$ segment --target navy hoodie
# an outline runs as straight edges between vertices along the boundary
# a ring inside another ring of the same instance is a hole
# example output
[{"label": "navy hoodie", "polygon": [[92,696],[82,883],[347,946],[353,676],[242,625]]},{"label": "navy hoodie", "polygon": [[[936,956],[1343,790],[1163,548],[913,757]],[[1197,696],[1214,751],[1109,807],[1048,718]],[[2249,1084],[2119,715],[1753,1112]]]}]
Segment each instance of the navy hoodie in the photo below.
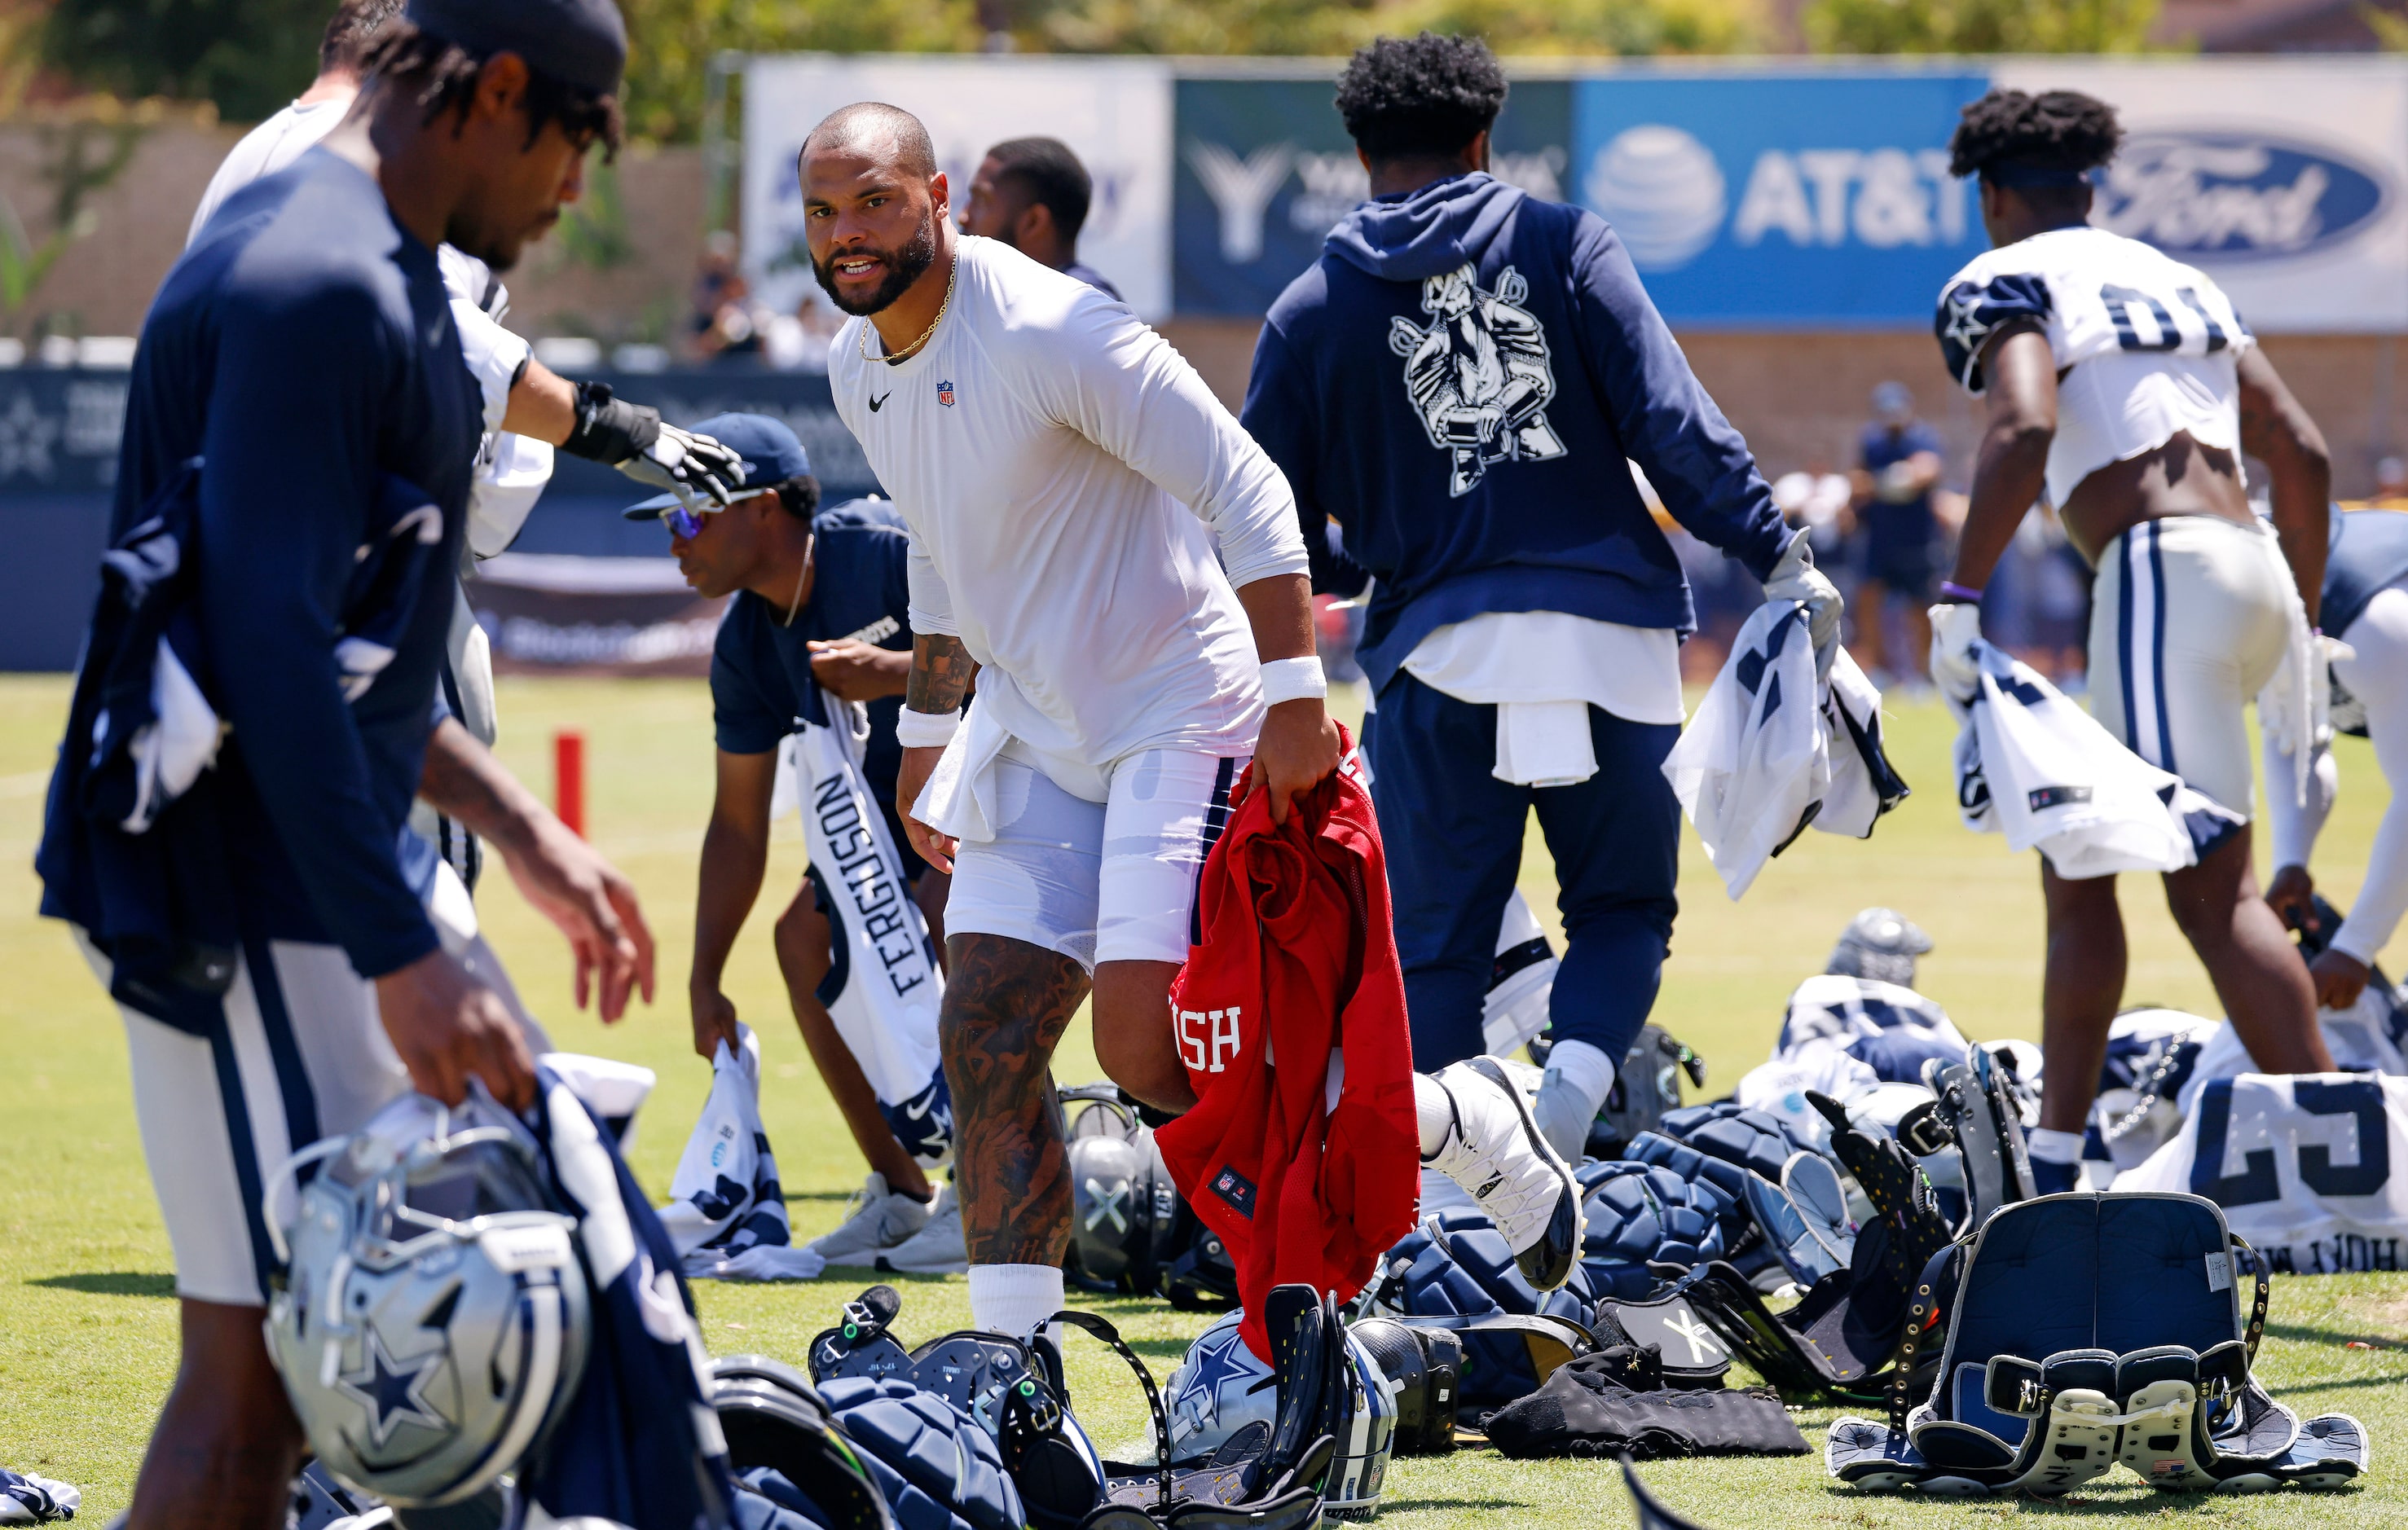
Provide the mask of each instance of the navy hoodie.
[{"label": "navy hoodie", "polygon": [[[1297,495],[1320,588],[1344,587],[1349,561],[1376,579],[1360,658],[1376,692],[1431,631],[1485,612],[1557,611],[1640,627],[1693,630],[1694,606],[1677,558],[1624,465],[1636,460],[1679,522],[1766,579],[1790,536],[1745,444],[1698,383],[1610,227],[1591,212],[1538,200],[1481,172],[1363,204],[1329,234],[1322,259],[1289,286],[1269,312],[1255,356],[1242,422],[1284,471]],[[1323,536],[1325,516],[1342,526],[1342,559]]]}]

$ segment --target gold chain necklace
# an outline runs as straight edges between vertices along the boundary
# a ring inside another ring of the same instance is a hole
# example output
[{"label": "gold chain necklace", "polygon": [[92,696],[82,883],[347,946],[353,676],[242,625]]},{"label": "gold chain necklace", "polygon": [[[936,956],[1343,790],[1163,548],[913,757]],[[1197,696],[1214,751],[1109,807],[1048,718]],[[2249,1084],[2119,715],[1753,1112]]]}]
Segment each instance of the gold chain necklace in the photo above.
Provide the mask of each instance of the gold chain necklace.
[{"label": "gold chain necklace", "polygon": [[[922,335],[910,345],[882,357],[889,365],[898,365],[919,351],[930,339],[949,309],[958,274],[960,261],[958,250],[949,274],[946,294],[938,313]],[[874,325],[866,319],[858,338],[858,349],[865,363],[872,359],[867,350],[867,337]]]}]

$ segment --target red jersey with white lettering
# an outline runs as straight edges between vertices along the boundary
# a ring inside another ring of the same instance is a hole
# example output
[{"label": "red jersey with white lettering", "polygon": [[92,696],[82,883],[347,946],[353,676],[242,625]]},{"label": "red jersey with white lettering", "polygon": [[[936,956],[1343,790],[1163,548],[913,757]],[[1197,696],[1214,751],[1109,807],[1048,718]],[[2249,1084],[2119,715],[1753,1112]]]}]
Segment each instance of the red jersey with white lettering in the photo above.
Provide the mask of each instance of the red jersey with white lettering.
[{"label": "red jersey with white lettering", "polygon": [[1383,1255],[1413,1223],[1420,1171],[1410,1035],[1380,837],[1369,795],[1351,747],[1340,771],[1297,803],[1285,826],[1274,826],[1263,794],[1247,794],[1204,867],[1198,907],[1200,936],[1171,991],[1171,1021],[1199,1105],[1155,1135],[1178,1187],[1231,1252],[1246,1315],[1240,1331],[1257,1356],[1270,1353],[1261,1318],[1263,1299],[1274,1284],[1303,1283],[1350,1299],[1368,1283]]}]

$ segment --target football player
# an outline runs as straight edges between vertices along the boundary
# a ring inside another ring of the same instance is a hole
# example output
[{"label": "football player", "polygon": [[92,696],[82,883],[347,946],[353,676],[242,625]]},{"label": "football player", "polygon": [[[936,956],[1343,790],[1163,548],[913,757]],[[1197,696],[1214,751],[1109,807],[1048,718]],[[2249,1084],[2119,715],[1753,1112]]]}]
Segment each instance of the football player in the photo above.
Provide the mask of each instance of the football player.
[{"label": "football player", "polygon": [[[2369,850],[2365,879],[2347,916],[2310,965],[2320,1005],[2341,1010],[2356,1004],[2370,978],[2373,962],[2408,909],[2408,515],[2393,509],[2365,508],[2334,515],[2320,618],[2344,649],[2330,657],[2333,727],[2369,737],[2392,795]],[[2303,805],[2283,791],[2269,793],[2276,873],[2268,887],[2268,900],[2296,926],[2315,929],[2315,885],[2307,865],[2339,783],[2329,748],[2319,748],[2314,781]],[[2268,732],[2265,758],[2270,779],[2291,765],[2275,752],[2274,734]]]},{"label": "football player", "polygon": [[[1987,404],[1969,510],[1954,571],[1934,608],[1933,679],[1959,698],[1973,687],[1983,588],[2028,509],[2044,495],[2096,573],[2088,653],[2092,713],[2119,741],[2242,819],[2165,881],[2170,905],[2258,1065],[2272,1073],[2321,1072],[2332,1065],[2314,1019],[2315,993],[2278,918],[2259,894],[2250,862],[2251,762],[2243,708],[2286,660],[2299,602],[2315,620],[2326,556],[2329,465],[2323,440],[2212,279],[2144,244],[2089,225],[2093,172],[2112,161],[2123,135],[2110,105],[2076,93],[1997,90],[1966,108],[1951,145],[1953,173],[1978,177],[1981,214],[1995,248],[1968,265],[1942,292],[1934,328],[1952,379]],[[2073,1188],[2082,1136],[2126,977],[2127,950],[2114,877],[2068,879],[2042,859],[2048,937],[2043,998],[2044,1089],[2041,1125],[2030,1139],[2034,1174],[2043,1193]],[[2272,528],[2252,513],[2242,462],[2244,450],[2272,473]]]}]

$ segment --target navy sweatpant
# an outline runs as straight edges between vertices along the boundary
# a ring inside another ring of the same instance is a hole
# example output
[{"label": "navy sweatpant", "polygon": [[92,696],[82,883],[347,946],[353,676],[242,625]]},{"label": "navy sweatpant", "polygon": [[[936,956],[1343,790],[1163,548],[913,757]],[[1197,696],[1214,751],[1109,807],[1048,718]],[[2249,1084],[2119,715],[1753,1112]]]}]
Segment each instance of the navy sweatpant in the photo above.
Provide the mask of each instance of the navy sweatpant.
[{"label": "navy sweatpant", "polygon": [[1482,1012],[1505,904],[1517,879],[1526,828],[1533,806],[1556,866],[1568,948],[1552,993],[1552,1037],[1592,1043],[1619,1065],[1653,1007],[1675,915],[1679,808],[1660,766],[1681,732],[1676,725],[1634,723],[1592,707],[1589,711],[1598,773],[1582,784],[1541,789],[1507,783],[1495,778],[1497,708],[1457,701],[1400,670],[1381,693],[1364,733],[1392,894],[1417,1070],[1427,1071],[1483,1051]]}]

